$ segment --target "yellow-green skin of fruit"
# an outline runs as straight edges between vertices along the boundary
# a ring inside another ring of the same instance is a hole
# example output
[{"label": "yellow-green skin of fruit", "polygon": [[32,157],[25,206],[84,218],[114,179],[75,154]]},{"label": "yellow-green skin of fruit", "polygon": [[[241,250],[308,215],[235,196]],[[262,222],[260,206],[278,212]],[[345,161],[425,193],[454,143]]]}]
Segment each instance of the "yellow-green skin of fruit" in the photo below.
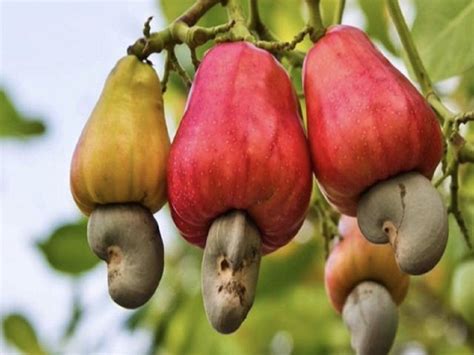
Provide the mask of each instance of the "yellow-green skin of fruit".
[{"label": "yellow-green skin of fruit", "polygon": [[137,202],[148,208],[153,213],[160,209],[166,198],[166,165],[170,143],[164,117],[163,102],[159,78],[151,66],[130,55],[120,59],[108,77],[100,97],[79,139],[72,160],[70,181],[72,194],[77,205],[84,214],[89,216],[97,205],[116,203]]},{"label": "yellow-green skin of fruit", "polygon": [[458,266],[454,272],[451,289],[451,303],[454,310],[463,316],[463,317],[473,328],[474,326],[474,260],[469,260]]}]

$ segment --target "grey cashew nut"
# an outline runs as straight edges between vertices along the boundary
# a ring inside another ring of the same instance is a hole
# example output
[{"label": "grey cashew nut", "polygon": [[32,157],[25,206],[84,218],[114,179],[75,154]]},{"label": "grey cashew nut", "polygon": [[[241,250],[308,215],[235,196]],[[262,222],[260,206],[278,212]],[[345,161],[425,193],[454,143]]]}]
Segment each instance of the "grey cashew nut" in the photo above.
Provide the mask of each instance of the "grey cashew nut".
[{"label": "grey cashew nut", "polygon": [[246,214],[240,211],[233,211],[216,219],[211,226],[204,251],[202,266],[202,289],[205,309],[209,322],[218,332],[226,334],[233,332],[239,327],[246,317],[254,301],[261,257],[261,241],[259,231]]},{"label": "grey cashew nut", "polygon": [[91,248],[98,257],[107,262],[108,268],[108,276],[109,294],[116,303],[126,308],[136,308],[147,302],[154,293],[162,276],[164,264],[164,256],[163,245],[157,223],[150,211],[139,204],[111,204],[99,206],[92,212],[88,224],[88,241]]},{"label": "grey cashew nut", "polygon": [[393,343],[396,333],[398,325],[398,312],[397,307],[392,299],[390,294],[385,287],[377,283],[369,281],[364,281],[356,286],[349,295],[344,305],[342,314],[344,322],[351,333],[351,345],[358,355],[384,355],[388,353]]},{"label": "grey cashew nut", "polygon": [[437,190],[433,187],[430,181],[419,173],[412,172],[403,174],[377,184],[364,193],[358,203],[357,218],[362,233],[368,240],[374,243],[390,243],[394,250],[396,260],[401,270],[412,275],[422,274],[432,269],[441,258],[446,247],[448,234],[448,225],[447,212],[441,197]]}]

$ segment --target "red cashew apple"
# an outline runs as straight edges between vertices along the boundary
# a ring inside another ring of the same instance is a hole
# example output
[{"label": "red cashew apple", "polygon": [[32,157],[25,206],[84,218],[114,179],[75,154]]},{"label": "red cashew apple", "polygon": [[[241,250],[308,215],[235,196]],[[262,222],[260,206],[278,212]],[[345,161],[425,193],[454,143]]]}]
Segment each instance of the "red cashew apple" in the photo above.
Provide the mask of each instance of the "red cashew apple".
[{"label": "red cashew apple", "polygon": [[329,28],[325,35],[315,44],[306,57],[304,65],[304,90],[306,99],[308,119],[308,133],[315,174],[319,184],[328,201],[341,213],[358,217],[359,226],[367,239],[375,243],[392,243],[397,261],[401,269],[411,274],[421,274],[433,268],[442,256],[447,242],[447,213],[440,195],[429,181],[442,156],[443,147],[441,131],[434,112],[412,84],[378,51],[363,32],[351,26],[339,25]]},{"label": "red cashew apple", "polygon": [[344,321],[352,334],[352,345],[358,354],[387,354],[395,337],[398,321],[397,305],[401,303],[406,296],[409,284],[409,276],[399,270],[390,246],[373,244],[367,241],[360,232],[356,219],[343,215],[339,222],[339,231],[341,239],[333,248],[326,263],[325,270],[325,280],[326,290],[332,304],[338,313],[342,313]]},{"label": "red cashew apple", "polygon": [[310,155],[301,122],[297,98],[289,78],[283,68],[271,54],[245,42],[218,44],[206,54],[196,74],[183,117],[171,148],[168,169],[168,195],[173,219],[185,239],[196,246],[204,247],[202,281],[205,310],[211,323],[219,332],[227,333],[237,330],[253,303],[261,254],[269,253],[288,243],[297,232],[304,220],[312,188]]}]

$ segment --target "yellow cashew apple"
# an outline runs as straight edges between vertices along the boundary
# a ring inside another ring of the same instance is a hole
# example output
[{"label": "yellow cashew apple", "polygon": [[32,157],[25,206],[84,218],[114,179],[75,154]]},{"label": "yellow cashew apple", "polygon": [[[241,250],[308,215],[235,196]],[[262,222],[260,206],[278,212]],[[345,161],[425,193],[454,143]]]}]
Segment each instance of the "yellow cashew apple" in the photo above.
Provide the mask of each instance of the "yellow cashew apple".
[{"label": "yellow cashew apple", "polygon": [[130,54],[119,60],[107,79],[101,95],[79,139],[72,160],[70,180],[72,195],[80,210],[89,217],[88,228],[88,243],[95,254],[107,262],[109,293],[115,302],[126,308],[135,308],[145,304],[154,293],[162,276],[164,264],[163,245],[159,229],[153,214],[164,204],[166,197],[166,167],[170,144],[164,117],[163,102],[159,78],[153,68]]},{"label": "yellow cashew apple", "polygon": [[153,68],[132,55],[128,55],[120,60],[110,74],[107,80],[101,96],[82,133],[73,156],[71,170],[71,189],[75,201],[83,213],[89,216],[96,206],[113,203],[136,202],[146,207],[153,213],[160,209],[166,198],[166,166],[170,143],[165,123],[160,82]]}]

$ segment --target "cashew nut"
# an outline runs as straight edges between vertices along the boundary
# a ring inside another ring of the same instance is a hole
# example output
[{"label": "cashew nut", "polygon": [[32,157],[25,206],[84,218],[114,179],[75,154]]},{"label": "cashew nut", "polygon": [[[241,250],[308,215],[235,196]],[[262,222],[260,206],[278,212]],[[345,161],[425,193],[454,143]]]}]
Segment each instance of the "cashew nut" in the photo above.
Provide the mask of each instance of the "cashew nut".
[{"label": "cashew nut", "polygon": [[149,210],[138,204],[109,204],[96,207],[90,217],[88,224],[88,241],[91,248],[98,257],[107,262],[108,268],[108,276],[109,294],[116,303],[126,308],[136,308],[147,302],[154,293],[162,276],[164,264],[164,256],[163,245],[159,229],[155,219]]},{"label": "cashew nut", "polygon": [[343,308],[343,319],[351,334],[351,345],[358,355],[387,355],[393,343],[396,333],[398,325],[398,313],[397,308],[389,293],[385,287],[377,283],[369,281],[364,281],[355,287],[348,297]]},{"label": "cashew nut", "polygon": [[357,215],[359,226],[364,236],[373,243],[390,243],[394,249],[397,262],[402,271],[415,275],[426,273],[436,265],[442,256],[447,243],[448,227],[447,212],[440,195],[428,179],[418,173],[407,173],[377,184],[363,194],[358,204]]},{"label": "cashew nut", "polygon": [[253,303],[258,277],[261,254],[261,245],[260,234],[257,228],[242,211],[233,211],[216,219],[211,226],[207,239],[202,264],[202,289],[205,309],[208,318],[213,327],[219,332],[227,334],[235,331],[245,319]]}]

